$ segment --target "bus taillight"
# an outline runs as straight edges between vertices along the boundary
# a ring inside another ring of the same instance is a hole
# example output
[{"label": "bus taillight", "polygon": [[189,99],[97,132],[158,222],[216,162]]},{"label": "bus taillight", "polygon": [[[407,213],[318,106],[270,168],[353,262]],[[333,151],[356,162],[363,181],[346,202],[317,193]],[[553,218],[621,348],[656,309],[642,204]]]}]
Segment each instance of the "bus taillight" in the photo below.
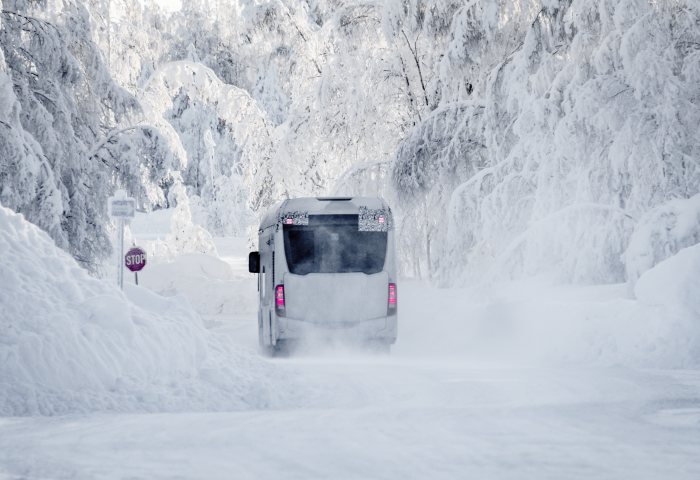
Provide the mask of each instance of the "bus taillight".
[{"label": "bus taillight", "polygon": [[390,315],[395,313],[397,309],[397,288],[395,283],[389,283],[388,292],[388,314]]},{"label": "bus taillight", "polygon": [[285,300],[284,285],[277,285],[275,289],[275,308],[277,316],[284,316],[286,309],[285,304]]}]

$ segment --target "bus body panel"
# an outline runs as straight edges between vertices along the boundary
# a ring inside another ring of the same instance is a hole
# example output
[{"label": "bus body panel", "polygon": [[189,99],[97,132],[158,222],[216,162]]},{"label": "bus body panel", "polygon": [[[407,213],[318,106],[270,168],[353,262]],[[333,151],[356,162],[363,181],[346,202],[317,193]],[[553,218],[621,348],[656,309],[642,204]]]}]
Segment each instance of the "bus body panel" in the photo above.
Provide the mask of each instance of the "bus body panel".
[{"label": "bus body panel", "polygon": [[311,322],[329,324],[348,323],[380,318],[387,316],[387,297],[389,278],[386,272],[369,275],[359,272],[353,273],[314,273],[303,275],[285,274],[284,280],[286,303],[286,316]]}]

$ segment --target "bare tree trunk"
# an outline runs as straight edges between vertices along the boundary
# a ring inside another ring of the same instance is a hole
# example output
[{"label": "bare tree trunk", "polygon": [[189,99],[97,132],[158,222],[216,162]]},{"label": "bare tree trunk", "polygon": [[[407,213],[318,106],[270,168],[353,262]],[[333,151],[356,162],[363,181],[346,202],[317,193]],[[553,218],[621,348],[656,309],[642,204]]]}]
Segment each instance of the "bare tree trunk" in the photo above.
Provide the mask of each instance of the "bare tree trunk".
[{"label": "bare tree trunk", "polygon": [[413,93],[411,89],[410,81],[403,58],[399,53],[399,57],[402,68],[402,70],[406,85],[410,104],[412,108],[416,113],[420,123],[422,120],[420,112],[417,106],[417,102],[415,101]]},{"label": "bare tree trunk", "polygon": [[112,57],[111,38],[111,29],[112,25],[111,20],[111,0],[108,0],[107,3],[107,51],[107,62],[108,70],[112,73],[111,55]]},{"label": "bare tree trunk", "polygon": [[419,58],[417,49],[417,45],[418,35],[412,46],[404,30],[401,30],[402,33],[406,41],[408,47],[413,57],[414,61],[416,65],[423,94],[425,105],[429,107],[429,102],[428,98],[427,91],[423,77]]},{"label": "bare tree trunk", "polygon": [[432,279],[431,256],[431,236],[426,223],[426,239],[427,273],[427,277],[430,281]]}]

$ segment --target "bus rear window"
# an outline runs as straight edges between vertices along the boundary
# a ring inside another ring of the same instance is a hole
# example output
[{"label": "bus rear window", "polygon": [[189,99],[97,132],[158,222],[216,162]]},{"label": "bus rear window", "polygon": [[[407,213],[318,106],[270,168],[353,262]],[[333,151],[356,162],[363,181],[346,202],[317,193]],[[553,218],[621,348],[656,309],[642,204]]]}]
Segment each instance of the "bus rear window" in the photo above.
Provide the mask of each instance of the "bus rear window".
[{"label": "bus rear window", "polygon": [[387,232],[358,231],[358,215],[309,215],[309,225],[283,225],[285,255],[290,273],[301,275],[312,273],[335,273],[362,272],[368,274],[378,273],[383,270],[387,249]]}]

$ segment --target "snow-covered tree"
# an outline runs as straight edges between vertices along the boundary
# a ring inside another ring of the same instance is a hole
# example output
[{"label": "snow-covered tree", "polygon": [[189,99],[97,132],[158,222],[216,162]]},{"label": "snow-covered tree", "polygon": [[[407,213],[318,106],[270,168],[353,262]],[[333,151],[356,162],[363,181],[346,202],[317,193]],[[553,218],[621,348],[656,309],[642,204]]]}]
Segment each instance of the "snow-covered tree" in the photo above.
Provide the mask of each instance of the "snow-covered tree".
[{"label": "snow-covered tree", "polygon": [[118,184],[127,185],[145,209],[174,205],[172,190],[184,186],[192,218],[218,234],[242,234],[269,205],[286,196],[330,194],[378,194],[388,197],[395,208],[403,273],[435,277],[444,283],[550,272],[569,281],[600,282],[624,280],[632,271],[622,256],[634,231],[641,237],[656,208],[675,211],[674,202],[697,195],[699,186],[699,9],[696,1],[651,2],[632,0],[437,0],[385,0],[378,2],[278,0],[200,0],[184,3],[181,11],[165,14],[149,0],[3,1],[0,119],[0,200],[49,231],[58,243],[90,263],[108,248],[102,199]]},{"label": "snow-covered tree", "polygon": [[[438,225],[444,232],[440,255],[451,260],[435,266],[444,283],[495,276],[551,272],[566,280],[594,282],[619,281],[626,277],[621,257],[639,215],[671,198],[689,198],[700,188],[697,160],[698,83],[697,50],[699,10],[695,2],[545,1],[533,11],[512,2],[472,3],[459,10],[452,23],[452,38],[438,67],[441,109],[456,108],[464,101],[462,120],[437,131],[446,139],[463,144],[454,149],[458,168],[450,160],[451,151],[439,149],[440,143],[427,134],[432,117],[420,123],[399,151],[394,171],[394,183],[401,194],[423,200],[427,178],[443,176],[436,184],[451,201]],[[469,80],[471,93],[465,100],[463,81]]]},{"label": "snow-covered tree", "polygon": [[89,14],[80,2],[33,2],[18,0],[3,2],[0,44],[17,103],[12,108],[21,125],[9,123],[2,133],[5,149],[14,151],[16,155],[3,157],[2,163],[26,171],[18,176],[31,177],[35,187],[23,190],[21,184],[3,180],[4,203],[16,210],[51,233],[58,244],[65,247],[88,268],[96,269],[95,259],[108,251],[110,245],[104,223],[106,197],[110,189],[110,170],[88,155],[91,146],[113,125],[136,106],[135,99],[114,84],[97,47],[92,41]]}]

